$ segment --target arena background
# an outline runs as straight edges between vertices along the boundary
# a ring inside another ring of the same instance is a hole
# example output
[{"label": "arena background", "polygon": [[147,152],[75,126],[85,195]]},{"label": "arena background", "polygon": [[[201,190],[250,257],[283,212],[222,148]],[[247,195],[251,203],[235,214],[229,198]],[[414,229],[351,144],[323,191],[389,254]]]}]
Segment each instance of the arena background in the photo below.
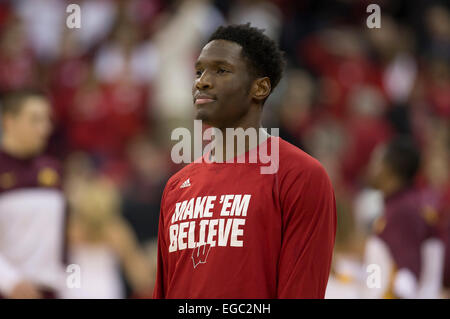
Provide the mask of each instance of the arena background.
[{"label": "arena background", "polygon": [[[150,0],[94,0],[74,1],[52,0],[15,0],[0,2],[0,94],[18,88],[34,86],[44,89],[53,100],[55,128],[47,152],[62,160],[65,168],[65,190],[71,204],[72,216],[69,226],[70,261],[81,266],[84,278],[82,289],[67,292],[67,298],[123,298],[151,296],[156,266],[156,242],[160,197],[167,178],[183,166],[172,163],[170,133],[173,128],[192,125],[192,108],[191,87],[194,76],[193,64],[207,38],[221,24],[250,22],[278,42],[288,62],[284,78],[265,106],[263,127],[280,127],[280,136],[317,158],[326,168],[335,188],[338,211],[338,227],[332,273],[327,298],[360,298],[358,287],[366,271],[361,264],[365,238],[371,234],[373,222],[382,210],[381,194],[368,187],[366,178],[367,165],[374,149],[397,134],[408,134],[420,145],[423,161],[416,185],[429,188],[441,198],[440,211],[443,227],[447,227],[450,204],[449,152],[450,146],[450,30],[449,7],[438,1],[340,1],[250,0],[218,1],[196,0],[174,1]],[[81,28],[68,29],[66,8],[72,2],[81,6]],[[373,2],[381,7],[381,28],[368,29],[366,8]]]}]

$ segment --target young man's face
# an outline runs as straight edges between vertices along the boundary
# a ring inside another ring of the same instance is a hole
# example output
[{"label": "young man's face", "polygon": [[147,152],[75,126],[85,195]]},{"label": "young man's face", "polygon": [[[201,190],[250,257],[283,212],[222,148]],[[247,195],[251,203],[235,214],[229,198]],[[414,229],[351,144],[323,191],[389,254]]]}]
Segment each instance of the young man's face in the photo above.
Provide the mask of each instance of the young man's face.
[{"label": "young man's face", "polygon": [[17,143],[24,153],[37,153],[43,150],[47,144],[47,140],[51,132],[52,127],[51,120],[51,108],[48,101],[44,98],[36,96],[31,96],[23,101],[23,104],[20,109],[16,114],[6,114],[3,122],[4,126],[4,134],[6,134]]},{"label": "young man's face", "polygon": [[230,41],[222,40],[213,40],[204,47],[195,65],[196,77],[192,87],[193,101],[196,112],[195,117],[209,125],[220,128],[233,127],[239,124],[239,120],[247,113],[251,105],[250,87],[251,87],[251,77],[245,60],[241,53],[242,47],[238,44]]}]

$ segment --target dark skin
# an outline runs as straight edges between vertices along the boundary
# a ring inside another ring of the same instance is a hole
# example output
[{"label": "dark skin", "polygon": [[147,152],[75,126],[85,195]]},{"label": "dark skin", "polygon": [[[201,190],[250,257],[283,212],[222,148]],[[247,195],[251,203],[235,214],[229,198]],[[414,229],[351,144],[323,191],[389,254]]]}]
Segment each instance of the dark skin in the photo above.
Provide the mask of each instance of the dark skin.
[{"label": "dark skin", "polygon": [[219,128],[222,132],[225,140],[225,128],[252,128],[259,129],[261,125],[262,106],[264,101],[269,95],[271,91],[270,79],[266,77],[258,77],[253,75],[246,59],[242,54],[242,47],[237,43],[225,40],[212,40],[202,50],[195,65],[196,77],[192,86],[193,101],[196,112],[195,118],[213,127]]}]

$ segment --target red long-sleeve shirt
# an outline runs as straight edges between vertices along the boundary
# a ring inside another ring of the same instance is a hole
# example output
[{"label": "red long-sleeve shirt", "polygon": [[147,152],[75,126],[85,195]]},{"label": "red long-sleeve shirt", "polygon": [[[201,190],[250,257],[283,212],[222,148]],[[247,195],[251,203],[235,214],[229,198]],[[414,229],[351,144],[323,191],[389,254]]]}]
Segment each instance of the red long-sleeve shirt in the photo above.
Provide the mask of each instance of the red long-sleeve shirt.
[{"label": "red long-sleeve shirt", "polygon": [[336,212],[334,194],[329,178],[320,163],[296,147],[277,137],[271,137],[260,146],[278,141],[280,155],[273,157],[279,168],[274,174],[261,174],[260,166],[268,166],[260,161],[253,163],[192,163],[178,172],[168,181],[163,195],[160,215],[158,245],[158,267],[154,298],[323,298],[328,280],[336,229]]}]

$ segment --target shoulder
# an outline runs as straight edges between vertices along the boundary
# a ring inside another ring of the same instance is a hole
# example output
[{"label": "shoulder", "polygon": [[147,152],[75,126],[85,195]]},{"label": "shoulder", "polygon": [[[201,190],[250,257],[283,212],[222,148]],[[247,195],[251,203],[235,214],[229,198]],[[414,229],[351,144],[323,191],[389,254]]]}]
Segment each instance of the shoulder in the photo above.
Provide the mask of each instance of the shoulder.
[{"label": "shoulder", "polygon": [[[287,142],[280,139],[280,162],[278,175],[276,180],[278,193],[283,214],[287,218],[293,214],[296,216],[308,216],[312,218],[326,218],[330,217],[330,221],[335,220],[335,200],[333,187],[330,179],[323,165],[316,159],[297,147]],[[304,214],[297,214],[297,211],[307,212]]]},{"label": "shoulder", "polygon": [[[37,155],[28,159],[24,159],[16,158],[0,150],[0,167],[6,169],[19,165],[27,167],[31,169],[33,165],[37,165],[38,167],[43,166],[51,167],[60,171],[62,166],[60,160],[54,157],[45,154]],[[20,168],[23,169],[23,167]]]},{"label": "shoulder", "polygon": [[414,223],[432,226],[436,226],[439,216],[439,195],[430,189],[419,189],[413,186],[412,186],[400,192],[395,198],[391,198],[386,201],[386,210],[389,212],[390,220],[398,221],[399,223],[404,224],[405,222]]},{"label": "shoulder", "polygon": [[47,155],[40,155],[33,157],[24,159],[16,158],[4,152],[0,152],[0,191],[8,191],[26,188],[50,188],[61,189],[63,176],[61,163],[57,159]]},{"label": "shoulder", "polygon": [[279,139],[279,156],[280,160],[279,167],[279,172],[280,178],[288,176],[301,176],[308,177],[323,178],[328,180],[328,174],[323,166],[318,160],[296,146],[295,146],[280,138]]},{"label": "shoulder", "polygon": [[313,200],[326,197],[330,199],[334,197],[334,192],[332,184],[327,172],[321,163],[316,159],[297,147],[279,138],[280,143],[279,148],[280,157],[279,170],[276,178],[277,188],[281,201],[291,202],[292,198],[303,197]]}]

